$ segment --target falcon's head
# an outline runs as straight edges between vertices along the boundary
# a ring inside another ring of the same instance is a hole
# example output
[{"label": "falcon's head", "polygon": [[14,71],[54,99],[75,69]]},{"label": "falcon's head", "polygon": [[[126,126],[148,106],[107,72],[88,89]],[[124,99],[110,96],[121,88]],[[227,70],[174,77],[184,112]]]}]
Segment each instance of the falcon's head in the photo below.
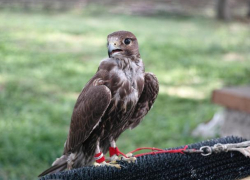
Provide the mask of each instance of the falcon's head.
[{"label": "falcon's head", "polygon": [[108,35],[107,39],[108,53],[109,57],[129,57],[133,56],[140,57],[137,40],[134,34],[128,31],[117,31]]}]

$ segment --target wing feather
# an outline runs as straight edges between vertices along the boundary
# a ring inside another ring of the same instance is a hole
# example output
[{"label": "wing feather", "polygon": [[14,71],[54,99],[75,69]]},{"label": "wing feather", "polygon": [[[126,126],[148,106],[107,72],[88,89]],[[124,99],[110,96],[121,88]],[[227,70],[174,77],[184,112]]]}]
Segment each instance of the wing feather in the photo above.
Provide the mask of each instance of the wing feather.
[{"label": "wing feather", "polygon": [[101,119],[109,105],[111,100],[111,93],[109,89],[109,88],[104,85],[100,85],[96,86],[90,86],[86,92],[85,88],[79,96],[73,111],[68,138],[65,145],[64,154],[68,152],[72,152],[73,151],[88,138],[91,133],[99,123]]},{"label": "wing feather", "polygon": [[132,129],[136,127],[141,121],[142,119],[148,112],[151,108],[154,102],[157,97],[159,90],[159,84],[157,79],[155,75],[151,73],[145,73],[144,87],[141,95],[137,104],[134,112],[130,121],[129,126]]}]

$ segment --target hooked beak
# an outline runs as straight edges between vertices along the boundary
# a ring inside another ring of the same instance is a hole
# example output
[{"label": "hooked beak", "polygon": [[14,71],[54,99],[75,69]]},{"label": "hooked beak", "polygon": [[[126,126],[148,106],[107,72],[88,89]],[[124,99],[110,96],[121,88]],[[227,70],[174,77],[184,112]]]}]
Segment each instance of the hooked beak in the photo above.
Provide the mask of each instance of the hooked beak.
[{"label": "hooked beak", "polygon": [[111,55],[115,53],[120,52],[122,51],[118,45],[117,47],[117,43],[109,43],[108,48],[108,54],[110,58],[111,56]]}]

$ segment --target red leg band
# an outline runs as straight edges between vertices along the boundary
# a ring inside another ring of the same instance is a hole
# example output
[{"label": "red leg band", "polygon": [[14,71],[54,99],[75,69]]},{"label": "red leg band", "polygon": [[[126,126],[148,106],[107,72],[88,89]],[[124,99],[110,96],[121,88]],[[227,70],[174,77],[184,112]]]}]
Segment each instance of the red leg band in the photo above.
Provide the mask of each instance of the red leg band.
[{"label": "red leg band", "polygon": [[105,158],[102,152],[95,154],[94,159],[95,157],[95,161],[98,163],[101,163],[105,161]]},{"label": "red leg band", "polygon": [[117,147],[113,148],[115,147],[110,147],[109,150],[110,156],[111,158],[114,154],[115,155],[119,156],[120,152],[118,148]]}]

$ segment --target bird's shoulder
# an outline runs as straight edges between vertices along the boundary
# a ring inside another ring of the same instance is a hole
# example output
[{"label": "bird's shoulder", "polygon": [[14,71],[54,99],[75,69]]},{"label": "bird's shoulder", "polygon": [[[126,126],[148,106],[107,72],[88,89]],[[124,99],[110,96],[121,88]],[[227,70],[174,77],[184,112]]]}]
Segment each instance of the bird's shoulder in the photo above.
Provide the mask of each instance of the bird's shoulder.
[{"label": "bird's shoulder", "polygon": [[100,63],[99,68],[98,66],[98,71],[109,71],[107,72],[111,71],[114,67],[117,67],[117,61],[115,59],[111,58],[107,58],[103,59]]}]

